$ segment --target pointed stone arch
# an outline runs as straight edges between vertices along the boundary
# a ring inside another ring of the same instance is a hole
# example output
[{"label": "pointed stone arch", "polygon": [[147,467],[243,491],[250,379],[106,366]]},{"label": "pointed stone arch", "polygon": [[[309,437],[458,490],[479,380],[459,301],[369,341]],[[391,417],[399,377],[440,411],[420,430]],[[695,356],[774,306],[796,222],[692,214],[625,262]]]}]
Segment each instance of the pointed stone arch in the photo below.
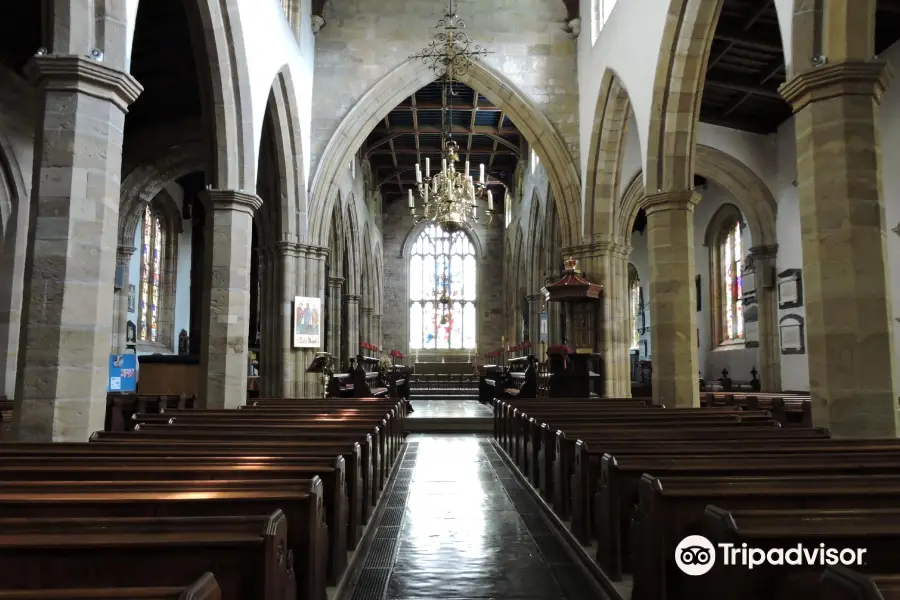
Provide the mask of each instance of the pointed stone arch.
[{"label": "pointed stone arch", "polygon": [[280,182],[279,210],[280,222],[280,240],[303,243],[306,239],[307,229],[307,208],[306,185],[303,177],[305,156],[303,151],[298,102],[294,93],[294,85],[289,65],[284,65],[277,74],[271,87],[266,110],[272,121],[275,149],[275,157],[278,167]]},{"label": "pointed stone arch", "polygon": [[344,283],[344,290],[346,295],[360,295],[360,259],[361,237],[356,212],[356,202],[352,193],[346,201],[343,212],[345,221],[344,240],[346,244],[346,258],[348,269],[347,278]]},{"label": "pointed stone arch", "polygon": [[[746,217],[754,245],[777,245],[776,220],[777,204],[771,192],[764,182],[746,165],[734,157],[718,149],[699,144],[696,149],[696,174],[713,181],[729,191],[736,205]],[[630,232],[641,205],[642,198],[646,195],[642,172],[638,172],[626,188],[619,204],[620,208],[616,226],[616,234],[626,240],[630,239]]]},{"label": "pointed stone arch", "polygon": [[[369,133],[398,103],[437,78],[423,61],[409,60],[399,66],[372,87],[348,113],[328,142],[311,184],[310,239],[314,243],[328,239],[329,216],[338,194],[338,173],[343,169]],[[558,205],[564,244],[574,243],[580,230],[577,201],[581,191],[580,179],[572,157],[564,140],[534,102],[526,96],[508,79],[481,63],[472,63],[468,72],[458,79],[482,94],[502,109],[527,139],[540,157],[545,168]]]},{"label": "pointed stone arch", "polygon": [[585,180],[585,193],[582,237],[585,242],[605,241],[614,233],[617,214],[622,161],[624,153],[628,122],[632,114],[630,99],[623,82],[613,70],[607,69],[603,76],[594,116]]}]

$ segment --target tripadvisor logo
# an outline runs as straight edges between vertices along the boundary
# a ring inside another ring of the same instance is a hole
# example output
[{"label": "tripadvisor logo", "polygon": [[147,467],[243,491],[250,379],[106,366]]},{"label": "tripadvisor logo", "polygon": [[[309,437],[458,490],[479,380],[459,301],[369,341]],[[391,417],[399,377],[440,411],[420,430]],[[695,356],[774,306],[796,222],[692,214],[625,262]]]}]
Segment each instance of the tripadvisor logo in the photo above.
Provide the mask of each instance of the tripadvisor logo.
[{"label": "tripadvisor logo", "polygon": [[740,566],[749,569],[762,565],[783,566],[833,566],[837,565],[850,566],[860,566],[864,564],[865,548],[834,548],[820,544],[816,546],[806,546],[799,544],[789,547],[764,549],[750,547],[745,543],[738,545],[730,543],[720,543],[717,548],[707,538],[697,535],[691,535],[683,539],[675,549],[675,562],[681,571],[690,576],[699,576],[708,573],[716,563],[717,552],[723,566]]}]

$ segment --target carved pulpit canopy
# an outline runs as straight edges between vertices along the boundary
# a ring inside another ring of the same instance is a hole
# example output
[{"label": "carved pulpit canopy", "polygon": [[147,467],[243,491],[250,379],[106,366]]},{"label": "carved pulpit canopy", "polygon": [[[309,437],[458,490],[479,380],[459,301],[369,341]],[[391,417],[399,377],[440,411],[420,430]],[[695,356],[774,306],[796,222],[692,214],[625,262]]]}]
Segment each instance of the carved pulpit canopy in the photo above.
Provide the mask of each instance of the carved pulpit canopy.
[{"label": "carved pulpit canopy", "polygon": [[565,263],[565,270],[561,279],[557,282],[546,285],[542,290],[547,301],[564,302],[591,302],[599,300],[603,289],[602,285],[589,282],[583,277],[581,272],[577,267],[577,261],[571,256]]}]

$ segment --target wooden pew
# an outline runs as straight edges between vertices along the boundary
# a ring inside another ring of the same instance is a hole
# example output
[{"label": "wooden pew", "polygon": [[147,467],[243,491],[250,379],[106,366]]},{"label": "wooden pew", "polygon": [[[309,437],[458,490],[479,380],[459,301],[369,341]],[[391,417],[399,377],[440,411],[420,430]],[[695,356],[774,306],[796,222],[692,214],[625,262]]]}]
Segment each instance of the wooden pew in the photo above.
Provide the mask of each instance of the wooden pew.
[{"label": "wooden pew", "polygon": [[818,596],[819,600],[900,600],[900,575],[896,574],[886,575],[874,575],[866,576],[849,569],[839,566],[828,566],[823,573],[819,583]]},{"label": "wooden pew", "polygon": [[755,410],[768,410],[784,427],[812,427],[812,420],[811,402],[809,395],[791,395],[780,393],[765,394],[760,392],[744,394],[719,392],[721,393],[701,393],[701,406],[732,406]]},{"label": "wooden pew", "polygon": [[93,465],[122,465],[123,470],[129,465],[185,464],[243,468],[306,465],[336,461],[336,456],[343,459],[346,470],[345,487],[348,499],[347,547],[355,549],[361,537],[362,525],[367,522],[372,509],[371,501],[363,497],[362,468],[359,444],[321,445],[265,445],[207,444],[187,443],[183,440],[161,442],[76,444],[72,443],[38,444],[17,443],[0,445],[0,461],[5,465],[39,466],[49,464],[62,466],[86,463]]},{"label": "wooden pew", "polygon": [[224,600],[240,600],[251,597],[263,600],[291,600],[298,597],[290,560],[287,520],[281,510],[265,516],[165,517],[138,518],[98,517],[0,518],[0,588],[8,590],[41,590],[47,586],[62,588],[87,588],[105,586],[183,586],[196,579],[197,573],[216,572],[216,580],[202,582],[201,591],[217,583]]},{"label": "wooden pew", "polygon": [[197,401],[193,396],[175,395],[153,395],[110,393],[107,396],[107,405],[104,430],[109,431],[129,431],[133,425],[131,421],[131,416],[136,413],[158,413],[170,408],[193,409]]},{"label": "wooden pew", "polygon": [[[692,597],[702,600],[711,600],[726,597],[735,600],[755,600],[762,589],[773,600],[816,596],[823,566],[841,564],[870,573],[885,573],[897,568],[900,545],[900,508],[877,509],[823,510],[816,509],[727,511],[715,506],[707,506],[701,531],[716,549],[716,561],[699,586],[695,577],[688,585],[697,591]],[[795,556],[782,554],[780,565],[766,564],[766,554],[775,549],[787,550],[793,547]],[[816,552],[811,565],[801,563],[801,547],[809,553]],[[731,565],[742,562],[749,563],[749,568],[725,566],[726,561]],[[739,555],[743,544],[755,550],[752,554],[744,549],[745,558]]]},{"label": "wooden pew", "polygon": [[798,474],[873,473],[900,473],[900,442],[894,450],[884,449],[856,452],[849,450],[834,452],[819,448],[805,448],[795,454],[788,445],[765,449],[763,453],[716,453],[716,449],[708,447],[697,448],[698,453],[690,454],[691,447],[672,448],[664,455],[634,454],[627,450],[602,456],[599,488],[594,499],[594,530],[597,543],[597,562],[614,582],[621,580],[626,566],[624,559],[628,529],[638,502],[638,485],[643,474],[648,473],[656,477],[679,476],[716,476],[794,473]]},{"label": "wooden pew", "polygon": [[45,460],[42,465],[31,459],[24,463],[11,459],[0,462],[0,488],[8,481],[178,481],[182,480],[213,481],[234,479],[236,470],[244,480],[268,479],[300,481],[318,477],[323,481],[324,508],[328,535],[328,583],[336,586],[346,567],[347,550],[348,502],[345,487],[344,458],[336,457],[329,460],[295,461],[291,464],[255,465],[251,463],[222,465],[178,459],[152,464],[138,464],[133,461],[121,461],[103,464],[95,459],[78,464],[60,464],[58,459]]},{"label": "wooden pew", "polygon": [[205,573],[193,583],[188,586],[158,587],[129,587],[65,588],[30,590],[0,590],[0,600],[222,600],[221,589],[212,573]]},{"label": "wooden pew", "polygon": [[[36,519],[82,517],[102,518],[115,517],[185,517],[251,515],[281,510],[287,520],[286,548],[293,550],[293,568],[297,581],[297,599],[325,600],[325,581],[327,538],[323,505],[323,487],[320,479],[315,477],[304,482],[297,480],[165,481],[5,482],[0,489],[0,514],[3,518]],[[14,536],[12,543],[24,536]]]},{"label": "wooden pew", "polygon": [[687,599],[692,591],[685,575],[674,565],[674,553],[677,543],[686,536],[701,531],[706,505],[727,506],[731,510],[772,510],[817,508],[821,509],[880,508],[891,507],[900,493],[900,475],[806,475],[743,477],[674,477],[658,478],[644,474],[639,489],[639,515],[637,556],[634,567],[633,600],[666,600]]}]

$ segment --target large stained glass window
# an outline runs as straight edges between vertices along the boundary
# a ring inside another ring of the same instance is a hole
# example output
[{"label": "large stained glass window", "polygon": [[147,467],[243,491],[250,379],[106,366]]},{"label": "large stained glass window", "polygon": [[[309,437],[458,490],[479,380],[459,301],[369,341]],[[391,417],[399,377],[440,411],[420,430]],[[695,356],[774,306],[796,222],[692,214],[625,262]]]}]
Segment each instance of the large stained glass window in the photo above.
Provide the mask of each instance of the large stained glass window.
[{"label": "large stained glass window", "polygon": [[163,247],[165,242],[160,217],[149,206],[144,210],[140,262],[140,291],[138,311],[138,331],[140,340],[154,342],[158,340],[159,332],[158,322],[160,310],[160,277]]},{"label": "large stained glass window", "polygon": [[410,349],[472,349],[476,347],[476,268],[474,247],[466,232],[447,233],[436,225],[429,225],[422,232],[416,241],[411,252],[409,270],[410,334]]},{"label": "large stained glass window", "polygon": [[722,321],[722,343],[741,341],[744,337],[744,329],[741,276],[743,255],[741,235],[741,224],[738,220],[731,226],[723,240],[719,249],[721,276],[721,288],[720,293]]}]

